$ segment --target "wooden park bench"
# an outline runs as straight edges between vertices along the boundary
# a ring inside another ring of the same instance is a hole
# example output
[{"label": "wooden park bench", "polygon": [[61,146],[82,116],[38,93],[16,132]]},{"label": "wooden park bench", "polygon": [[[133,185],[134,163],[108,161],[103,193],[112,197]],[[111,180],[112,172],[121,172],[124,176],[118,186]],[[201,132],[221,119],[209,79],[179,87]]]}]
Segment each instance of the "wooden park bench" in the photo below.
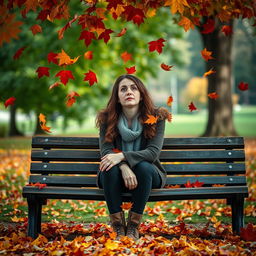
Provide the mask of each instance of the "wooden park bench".
[{"label": "wooden park bench", "polygon": [[[227,199],[227,203],[231,205],[232,209],[232,226],[233,232],[239,234],[241,228],[244,224],[244,217],[243,213],[244,205],[244,200],[248,195],[248,188],[246,182],[245,154],[244,149],[244,141],[242,137],[199,137],[197,138],[165,138],[163,148],[160,155],[160,159],[168,174],[167,183],[167,188],[159,189],[152,189],[149,199],[150,202],[155,201],[181,200],[202,199]],[[98,138],[86,137],[57,137],[35,136],[32,140],[31,166],[29,182],[34,184],[38,182],[44,184],[48,185],[42,188],[26,185],[23,189],[23,196],[27,198],[28,206],[28,235],[35,239],[41,231],[41,217],[42,205],[46,204],[47,199],[68,199],[104,201],[103,189],[96,188],[96,174],[98,170],[100,158]],[[188,182],[195,183],[196,181],[203,182],[203,187],[194,187],[188,188],[183,185]],[[131,193],[123,193],[124,202],[130,201]],[[168,185],[181,185],[181,188],[172,188]],[[212,186],[218,184],[223,186]]]}]

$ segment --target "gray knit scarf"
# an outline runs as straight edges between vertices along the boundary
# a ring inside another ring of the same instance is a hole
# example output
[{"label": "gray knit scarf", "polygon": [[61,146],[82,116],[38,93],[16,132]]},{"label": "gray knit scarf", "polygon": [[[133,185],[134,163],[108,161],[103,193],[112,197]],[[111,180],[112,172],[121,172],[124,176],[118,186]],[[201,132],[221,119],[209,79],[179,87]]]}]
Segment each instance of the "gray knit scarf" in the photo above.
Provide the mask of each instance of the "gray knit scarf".
[{"label": "gray knit scarf", "polygon": [[122,151],[126,152],[127,151],[136,151],[140,149],[141,138],[141,134],[143,129],[143,127],[139,121],[138,118],[139,113],[133,118],[131,128],[128,127],[128,123],[126,118],[124,114],[122,113],[119,118],[118,123],[118,129],[122,139]]}]

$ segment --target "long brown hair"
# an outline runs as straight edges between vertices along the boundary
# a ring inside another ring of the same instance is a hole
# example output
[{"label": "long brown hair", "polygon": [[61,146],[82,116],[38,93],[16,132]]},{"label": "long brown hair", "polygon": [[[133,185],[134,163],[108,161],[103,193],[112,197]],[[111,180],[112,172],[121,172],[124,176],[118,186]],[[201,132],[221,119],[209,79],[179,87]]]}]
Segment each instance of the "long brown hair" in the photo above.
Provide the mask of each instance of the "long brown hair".
[{"label": "long brown hair", "polygon": [[115,82],[112,91],[112,93],[108,102],[107,107],[99,112],[96,118],[96,127],[99,128],[103,125],[106,126],[106,130],[105,139],[106,142],[112,142],[118,136],[118,131],[117,127],[119,116],[122,112],[122,107],[118,100],[118,95],[119,85],[122,80],[126,78],[132,80],[136,85],[140,93],[141,99],[139,106],[140,113],[139,120],[143,126],[143,133],[146,138],[151,138],[155,136],[156,130],[156,124],[152,125],[144,124],[148,117],[147,115],[153,115],[160,114],[158,119],[166,119],[167,117],[168,110],[163,108],[157,109],[154,104],[145,86],[140,79],[134,76],[129,74],[125,74],[118,77]]}]

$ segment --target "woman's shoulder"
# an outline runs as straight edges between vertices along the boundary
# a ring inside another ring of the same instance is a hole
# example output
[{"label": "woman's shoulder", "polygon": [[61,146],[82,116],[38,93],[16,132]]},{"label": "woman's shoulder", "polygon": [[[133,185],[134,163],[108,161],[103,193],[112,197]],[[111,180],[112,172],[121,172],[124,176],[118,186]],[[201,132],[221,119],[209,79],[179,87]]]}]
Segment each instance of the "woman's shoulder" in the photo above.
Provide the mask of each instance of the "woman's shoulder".
[{"label": "woman's shoulder", "polygon": [[172,114],[168,111],[169,110],[163,107],[160,107],[155,109],[155,113],[158,117],[158,119],[159,121],[164,120],[168,120],[170,122],[172,118]]}]

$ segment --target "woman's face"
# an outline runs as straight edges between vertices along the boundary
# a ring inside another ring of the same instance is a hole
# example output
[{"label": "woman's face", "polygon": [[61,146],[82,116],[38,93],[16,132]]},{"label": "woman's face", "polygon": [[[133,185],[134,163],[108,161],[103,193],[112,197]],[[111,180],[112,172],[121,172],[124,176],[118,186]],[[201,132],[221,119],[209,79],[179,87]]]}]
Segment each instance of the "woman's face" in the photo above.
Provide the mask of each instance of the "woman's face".
[{"label": "woman's face", "polygon": [[140,92],[137,86],[132,80],[125,78],[119,83],[118,94],[118,98],[120,103],[123,107],[127,107],[130,108],[138,105],[141,99]]}]

